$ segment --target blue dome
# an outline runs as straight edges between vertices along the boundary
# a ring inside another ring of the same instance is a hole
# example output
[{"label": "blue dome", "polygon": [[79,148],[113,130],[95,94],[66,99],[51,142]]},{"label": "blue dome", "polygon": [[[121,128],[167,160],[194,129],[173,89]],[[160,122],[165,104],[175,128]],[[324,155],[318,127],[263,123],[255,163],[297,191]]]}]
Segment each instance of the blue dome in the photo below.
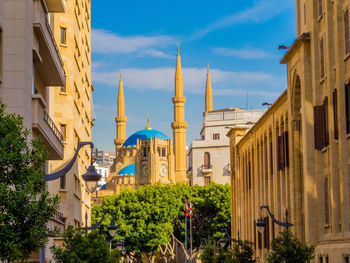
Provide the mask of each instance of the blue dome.
[{"label": "blue dome", "polygon": [[101,190],[106,189],[106,184],[103,184],[101,188],[99,189]]},{"label": "blue dome", "polygon": [[123,147],[128,147],[128,146],[132,147],[136,145],[138,139],[143,140],[150,139],[150,138],[169,139],[166,135],[159,131],[155,130],[142,130],[135,133],[128,137],[128,139],[124,142]]},{"label": "blue dome", "polygon": [[135,175],[135,164],[130,164],[132,165],[129,165],[125,167],[118,172],[118,175]]}]

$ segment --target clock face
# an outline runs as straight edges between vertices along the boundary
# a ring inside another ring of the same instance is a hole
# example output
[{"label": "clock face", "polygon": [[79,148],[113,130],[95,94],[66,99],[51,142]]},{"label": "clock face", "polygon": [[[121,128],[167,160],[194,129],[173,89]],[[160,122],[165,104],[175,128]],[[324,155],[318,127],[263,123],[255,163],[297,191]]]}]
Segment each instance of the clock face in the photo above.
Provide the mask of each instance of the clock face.
[{"label": "clock face", "polygon": [[142,170],[142,175],[144,176],[148,176],[149,172],[149,170],[147,164],[143,164],[145,165],[142,165],[141,172]]},{"label": "clock face", "polygon": [[159,172],[160,176],[165,177],[163,176],[167,176],[168,172],[168,168],[166,164],[165,165],[164,163],[160,165],[160,170]]}]

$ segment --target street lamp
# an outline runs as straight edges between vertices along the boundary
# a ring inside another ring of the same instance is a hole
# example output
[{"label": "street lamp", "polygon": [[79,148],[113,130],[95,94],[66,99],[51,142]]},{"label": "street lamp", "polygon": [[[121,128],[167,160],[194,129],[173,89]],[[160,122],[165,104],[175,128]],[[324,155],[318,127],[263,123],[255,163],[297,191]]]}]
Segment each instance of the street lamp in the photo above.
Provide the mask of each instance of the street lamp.
[{"label": "street lamp", "polygon": [[50,181],[56,180],[64,176],[70,171],[74,164],[77,158],[79,150],[83,147],[87,145],[90,145],[91,151],[91,162],[86,173],[82,175],[83,180],[86,182],[86,186],[91,193],[93,191],[89,189],[88,184],[94,183],[97,186],[98,181],[100,180],[102,176],[96,172],[95,168],[93,165],[92,156],[92,152],[94,145],[92,142],[78,142],[76,151],[71,161],[62,169],[56,172],[49,174],[46,175],[44,180],[47,182]]},{"label": "street lamp", "polygon": [[112,212],[111,209],[106,209],[103,211],[103,215],[100,221],[94,225],[89,227],[87,227],[87,223],[88,215],[86,211],[85,218],[85,225],[84,229],[87,233],[88,230],[93,230],[100,226],[102,223],[106,214]]},{"label": "street lamp", "polygon": [[107,227],[107,229],[109,233],[110,236],[114,238],[114,237],[116,233],[117,227],[114,222],[115,221],[111,221],[110,225]]},{"label": "street lamp", "polygon": [[225,228],[220,231],[225,232],[226,232],[226,236],[227,236],[226,238],[222,237],[219,241],[219,243],[222,249],[223,248],[224,248],[226,244],[227,241],[233,242],[240,243],[239,234],[239,230],[237,234],[238,234],[238,239],[231,238],[230,234],[229,234],[227,229]]},{"label": "street lamp", "polygon": [[[273,222],[280,226],[285,227],[288,232],[289,228],[290,227],[294,225],[290,223],[288,221],[288,209],[285,210],[286,221],[284,222],[279,221],[274,217],[270,211],[269,206],[261,206],[260,209],[261,210],[265,208],[268,212],[268,213],[271,218]],[[263,233],[265,229],[266,224],[264,220],[260,217],[257,222],[256,225],[258,227],[258,231],[261,233]]]}]

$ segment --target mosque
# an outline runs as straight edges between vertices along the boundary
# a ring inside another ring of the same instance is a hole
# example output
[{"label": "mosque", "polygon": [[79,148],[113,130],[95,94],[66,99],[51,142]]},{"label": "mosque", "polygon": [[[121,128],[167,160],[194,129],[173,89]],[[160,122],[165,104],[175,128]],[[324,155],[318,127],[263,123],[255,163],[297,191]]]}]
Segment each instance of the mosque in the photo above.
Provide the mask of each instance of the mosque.
[{"label": "mosque", "polygon": [[110,174],[105,185],[98,191],[98,196],[106,196],[120,193],[121,189],[128,187],[135,189],[142,185],[159,183],[163,184],[187,182],[186,173],[186,133],[187,123],[185,120],[185,112],[184,108],[186,99],[183,95],[183,81],[180,56],[178,48],[175,76],[175,95],[172,100],[174,105],[174,120],[171,124],[173,131],[173,138],[169,138],[164,133],[152,129],[149,123],[149,118],[145,128],[132,134],[132,135],[126,138],[126,128],[127,118],[125,114],[125,104],[122,78],[120,75],[119,85],[117,115],[115,119],[117,133],[114,141],[116,154],[115,161],[111,168]]}]

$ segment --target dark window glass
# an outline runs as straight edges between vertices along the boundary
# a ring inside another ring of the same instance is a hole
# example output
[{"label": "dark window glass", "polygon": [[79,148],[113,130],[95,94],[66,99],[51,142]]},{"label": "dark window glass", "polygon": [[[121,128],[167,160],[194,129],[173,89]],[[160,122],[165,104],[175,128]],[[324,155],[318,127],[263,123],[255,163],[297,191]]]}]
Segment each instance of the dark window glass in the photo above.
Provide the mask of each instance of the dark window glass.
[{"label": "dark window glass", "polygon": [[61,35],[60,42],[62,44],[66,44],[66,28],[61,27],[60,31]]},{"label": "dark window glass", "polygon": [[219,140],[220,138],[220,134],[218,133],[214,134],[213,135],[213,140]]},{"label": "dark window glass", "polygon": [[328,117],[328,97],[325,97],[324,101],[325,102],[321,105],[314,106],[314,137],[315,149],[320,150],[329,145],[329,138]]},{"label": "dark window glass", "polygon": [[65,189],[66,183],[66,175],[62,176],[60,178],[60,189]]},{"label": "dark window glass", "polygon": [[157,151],[159,156],[161,156],[160,151],[160,147],[157,147]]},{"label": "dark window glass", "polygon": [[319,0],[319,11],[318,9],[319,13],[319,16],[322,16],[323,12],[322,0]]},{"label": "dark window glass", "polygon": [[273,144],[271,139],[270,144],[270,174],[273,175]]},{"label": "dark window glass", "polygon": [[321,69],[320,67],[321,73],[320,71],[321,75],[321,78],[323,78],[325,73],[324,66],[324,41],[325,40],[321,39],[320,44],[320,63]]},{"label": "dark window glass", "polygon": [[349,13],[347,9],[346,12],[344,14],[344,21],[345,37],[345,52],[347,55],[350,51],[350,38],[349,33],[350,35],[349,28]]},{"label": "dark window glass", "polygon": [[334,126],[334,138],[337,139],[338,139],[339,132],[338,129],[338,115],[337,98],[337,90],[336,88],[333,92],[333,110]]},{"label": "dark window glass", "polygon": [[166,152],[164,147],[163,149],[162,147],[162,156],[165,157],[166,155],[166,153],[164,152]]}]

